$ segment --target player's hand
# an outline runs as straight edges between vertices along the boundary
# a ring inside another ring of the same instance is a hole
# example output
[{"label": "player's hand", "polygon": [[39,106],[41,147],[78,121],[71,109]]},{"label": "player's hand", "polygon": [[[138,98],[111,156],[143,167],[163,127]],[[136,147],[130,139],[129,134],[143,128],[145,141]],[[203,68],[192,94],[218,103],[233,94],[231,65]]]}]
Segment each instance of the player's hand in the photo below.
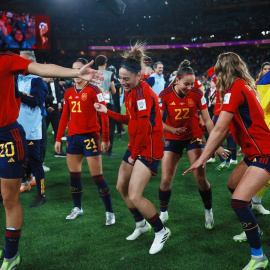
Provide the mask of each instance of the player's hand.
[{"label": "player's hand", "polygon": [[185,175],[190,172],[192,172],[196,169],[201,168],[199,167],[204,168],[205,168],[206,164],[206,162],[204,162],[199,158],[190,168],[183,173],[183,175]]},{"label": "player's hand", "polygon": [[54,110],[54,108],[53,107],[49,107],[47,110],[48,113],[52,113]]},{"label": "player's hand", "polygon": [[101,149],[103,153],[103,155],[106,154],[107,150],[108,151],[110,147],[110,142],[102,142],[101,147]]},{"label": "player's hand", "polygon": [[131,158],[131,155],[128,159],[128,162],[133,165],[134,165],[135,160]]},{"label": "player's hand", "polygon": [[223,148],[224,147],[219,147],[216,152],[224,159],[226,160],[229,156],[231,153],[232,152],[228,150]]},{"label": "player's hand", "polygon": [[85,65],[80,69],[79,74],[80,72],[79,77],[80,78],[84,80],[96,83],[101,83],[99,82],[104,80],[104,78],[103,73],[97,70],[91,69],[90,66],[92,66],[94,62],[93,59],[91,62]]},{"label": "player's hand", "polygon": [[178,127],[180,128],[175,128],[173,134],[176,135],[181,135],[181,134],[186,132],[187,128],[185,127]]},{"label": "player's hand", "polygon": [[57,154],[61,154],[61,142],[55,142],[55,151]]},{"label": "player's hand", "polygon": [[94,108],[95,106],[96,111],[101,112],[106,114],[107,112],[107,107],[103,104],[98,103],[94,103]]}]

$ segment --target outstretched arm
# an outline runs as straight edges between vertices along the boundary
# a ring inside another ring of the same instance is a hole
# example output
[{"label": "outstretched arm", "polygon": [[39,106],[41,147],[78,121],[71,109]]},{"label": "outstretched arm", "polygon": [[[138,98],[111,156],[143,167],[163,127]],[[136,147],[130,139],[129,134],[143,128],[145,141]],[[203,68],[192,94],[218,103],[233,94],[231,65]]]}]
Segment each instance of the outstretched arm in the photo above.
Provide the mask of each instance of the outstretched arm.
[{"label": "outstretched arm", "polygon": [[228,127],[230,122],[234,116],[234,114],[230,112],[222,111],[216,124],[216,125],[211,132],[206,144],[206,145],[201,155],[197,161],[187,170],[182,174],[186,174],[200,167],[201,166],[205,166],[206,162],[215,151],[221,144],[224,140],[227,135],[227,133]]},{"label": "outstretched arm", "polygon": [[102,80],[104,79],[103,74],[99,71],[90,68],[90,67],[94,62],[95,61],[91,61],[91,62],[83,66],[80,70],[74,69],[66,68],[52,64],[41,64],[33,62],[28,65],[27,72],[29,74],[33,74],[38,75],[42,77],[46,77],[73,78],[80,78],[84,80],[93,82],[98,83]]},{"label": "outstretched arm", "polygon": [[128,125],[129,120],[129,116],[128,115],[124,115],[108,110],[106,106],[100,103],[95,103],[94,106],[96,110],[97,111],[103,113],[108,114],[108,116],[121,123]]}]

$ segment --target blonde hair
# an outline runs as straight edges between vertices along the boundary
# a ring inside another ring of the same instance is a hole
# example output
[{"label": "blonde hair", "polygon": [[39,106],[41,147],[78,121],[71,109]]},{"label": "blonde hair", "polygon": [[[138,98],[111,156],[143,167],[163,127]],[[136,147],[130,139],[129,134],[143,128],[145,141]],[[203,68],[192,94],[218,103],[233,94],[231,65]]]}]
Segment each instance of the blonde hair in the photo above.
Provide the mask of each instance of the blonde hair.
[{"label": "blonde hair", "polygon": [[254,80],[249,73],[247,67],[246,63],[240,58],[240,56],[235,53],[231,52],[227,52],[219,55],[218,58],[217,62],[215,66],[215,73],[217,78],[217,82],[216,87],[220,90],[221,98],[223,101],[224,94],[226,89],[233,84],[235,80],[239,78],[246,82],[253,90],[259,99],[259,95],[255,87],[255,82]]}]

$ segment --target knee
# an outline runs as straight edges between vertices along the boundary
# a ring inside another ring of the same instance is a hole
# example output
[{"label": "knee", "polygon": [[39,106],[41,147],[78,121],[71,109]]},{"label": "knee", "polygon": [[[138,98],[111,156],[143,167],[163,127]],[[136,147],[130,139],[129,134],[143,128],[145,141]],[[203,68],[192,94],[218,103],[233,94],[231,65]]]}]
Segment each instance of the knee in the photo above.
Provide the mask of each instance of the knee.
[{"label": "knee", "polygon": [[202,190],[206,190],[210,187],[210,183],[204,178],[200,178],[200,177],[196,179],[197,184],[199,189]]},{"label": "knee", "polygon": [[136,207],[138,203],[138,201],[141,199],[135,194],[130,194],[129,192],[128,197],[129,199],[132,204]]},{"label": "knee", "polygon": [[18,205],[19,203],[19,198],[15,197],[7,196],[3,195],[3,204],[6,211],[7,209],[7,211],[12,209]]},{"label": "knee", "polygon": [[127,192],[123,185],[122,185],[118,183],[117,182],[116,187],[117,190],[122,196],[126,196],[127,194]]},{"label": "knee", "polygon": [[160,185],[160,189],[164,191],[166,191],[170,189],[171,188],[172,180],[171,178],[163,178]]}]

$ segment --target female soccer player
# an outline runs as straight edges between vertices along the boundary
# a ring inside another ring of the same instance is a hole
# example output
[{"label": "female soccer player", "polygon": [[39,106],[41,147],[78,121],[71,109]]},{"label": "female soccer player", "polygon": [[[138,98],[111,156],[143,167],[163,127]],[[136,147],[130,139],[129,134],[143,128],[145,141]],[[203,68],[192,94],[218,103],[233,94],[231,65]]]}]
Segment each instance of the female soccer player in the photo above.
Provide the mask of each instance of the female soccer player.
[{"label": "female soccer player", "polygon": [[[0,52],[0,82],[1,86],[0,95],[0,167],[1,189],[6,215],[6,230],[5,235],[6,243],[4,259],[1,269],[14,269],[20,262],[20,255],[18,251],[18,247],[23,220],[23,213],[19,198],[19,194],[22,177],[26,163],[26,153],[25,155],[26,144],[25,133],[21,125],[16,121],[19,114],[19,102],[17,103],[14,89],[14,75],[21,73],[24,74],[34,74],[43,77],[77,77],[89,81],[96,81],[102,78],[102,73],[89,68],[93,63],[93,61],[87,65],[83,66],[80,70],[76,69],[69,69],[49,64],[45,65],[32,62],[17,55],[11,52]],[[4,252],[2,247],[0,247],[0,257],[2,257]]]},{"label": "female soccer player", "polygon": [[[103,139],[102,146],[100,147],[99,139],[100,135],[100,128],[98,116],[93,104],[99,102],[105,105],[105,101],[102,92],[98,87],[87,82],[79,78],[74,78],[75,83],[74,86],[66,91],[64,96],[65,102],[56,138],[55,149],[56,153],[61,153],[61,140],[68,124],[67,151],[67,165],[70,172],[70,186],[74,207],[71,212],[66,218],[68,220],[74,220],[79,216],[83,215],[83,210],[81,204],[82,191],[81,174],[83,158],[85,156],[87,161],[91,176],[97,187],[106,209],[106,225],[111,225],[115,223],[115,216],[112,207],[110,190],[108,185],[104,178],[102,168],[102,162],[101,153],[106,153],[110,146],[109,137],[109,120],[107,115],[103,114],[99,114],[102,121]],[[79,58],[73,63],[72,68],[78,70],[88,63],[87,59]]]},{"label": "female soccer player", "polygon": [[249,74],[246,65],[238,55],[231,52],[219,55],[215,68],[215,72],[217,77],[217,86],[220,90],[223,101],[222,110],[215,127],[210,135],[205,148],[201,156],[184,174],[188,172],[204,166],[207,160],[227,136],[229,128],[236,142],[240,145],[245,155],[244,159],[239,163],[233,172],[228,182],[228,186],[233,193],[231,203],[233,209],[238,217],[245,232],[251,248],[251,260],[243,270],[260,269],[265,269],[268,263],[268,259],[264,254],[262,249],[257,222],[255,217],[249,206],[251,198],[266,184],[269,179],[270,169],[270,132],[264,120],[264,114],[257,98],[257,92],[255,88],[255,82]]},{"label": "female soccer player", "polygon": [[[261,202],[264,194],[266,192],[270,185],[270,180],[269,180],[252,199],[252,210],[255,211],[260,214],[265,215],[269,215],[270,211],[264,208],[264,207]],[[265,121],[269,129],[270,125],[270,105],[269,92],[267,88],[266,87],[266,91],[258,85],[259,86],[257,86],[260,97],[261,105],[264,112]],[[263,63],[259,73],[257,77],[256,84],[260,79],[261,77],[270,71],[270,63],[268,62],[264,62],[266,63]],[[237,242],[242,242],[247,241],[247,237],[245,231],[241,232],[243,233],[233,236],[233,240]],[[259,228],[260,234],[262,234],[262,232]],[[248,166],[246,166],[247,170]]]},{"label": "female soccer player", "polygon": [[[206,100],[201,90],[193,87],[195,79],[195,75],[193,70],[190,66],[189,60],[184,60],[179,66],[175,80],[170,86],[162,91],[159,96],[160,102],[161,116],[166,109],[167,115],[167,120],[163,125],[165,133],[164,152],[164,156],[162,160],[162,177],[159,192],[159,197],[161,214],[160,217],[163,223],[169,218],[167,209],[171,195],[171,187],[176,170],[183,153],[183,149],[186,148],[187,154],[191,165],[200,157],[204,144],[202,138],[205,129],[199,123],[198,110],[200,110],[202,118],[209,132],[213,129],[213,124],[209,116]],[[210,184],[206,178],[205,167],[196,169],[193,173],[205,208],[205,227],[212,230],[214,223],[212,208],[212,193]],[[218,151],[227,156],[227,152],[221,147]]]},{"label": "female soccer player", "polygon": [[152,175],[156,175],[159,162],[163,155],[163,144],[162,140],[163,132],[161,116],[159,111],[158,100],[154,92],[146,82],[141,81],[141,71],[143,62],[145,58],[145,54],[143,49],[138,42],[130,51],[126,51],[123,56],[124,58],[119,71],[119,75],[120,81],[125,90],[125,97],[126,115],[117,114],[107,109],[104,105],[99,103],[95,104],[95,108],[100,112],[106,113],[111,117],[118,121],[128,125],[128,130],[130,139],[126,153],[120,166],[117,185],[117,189],[123,198],[135,220],[136,224],[136,228],[134,232],[125,239],[130,240],[134,240],[151,228],[145,219],[151,224],[155,231],[155,239],[149,251],[150,254],[154,254],[160,251],[163,247],[170,234],[170,230],[164,227],[153,204],[142,196],[144,190]]}]

